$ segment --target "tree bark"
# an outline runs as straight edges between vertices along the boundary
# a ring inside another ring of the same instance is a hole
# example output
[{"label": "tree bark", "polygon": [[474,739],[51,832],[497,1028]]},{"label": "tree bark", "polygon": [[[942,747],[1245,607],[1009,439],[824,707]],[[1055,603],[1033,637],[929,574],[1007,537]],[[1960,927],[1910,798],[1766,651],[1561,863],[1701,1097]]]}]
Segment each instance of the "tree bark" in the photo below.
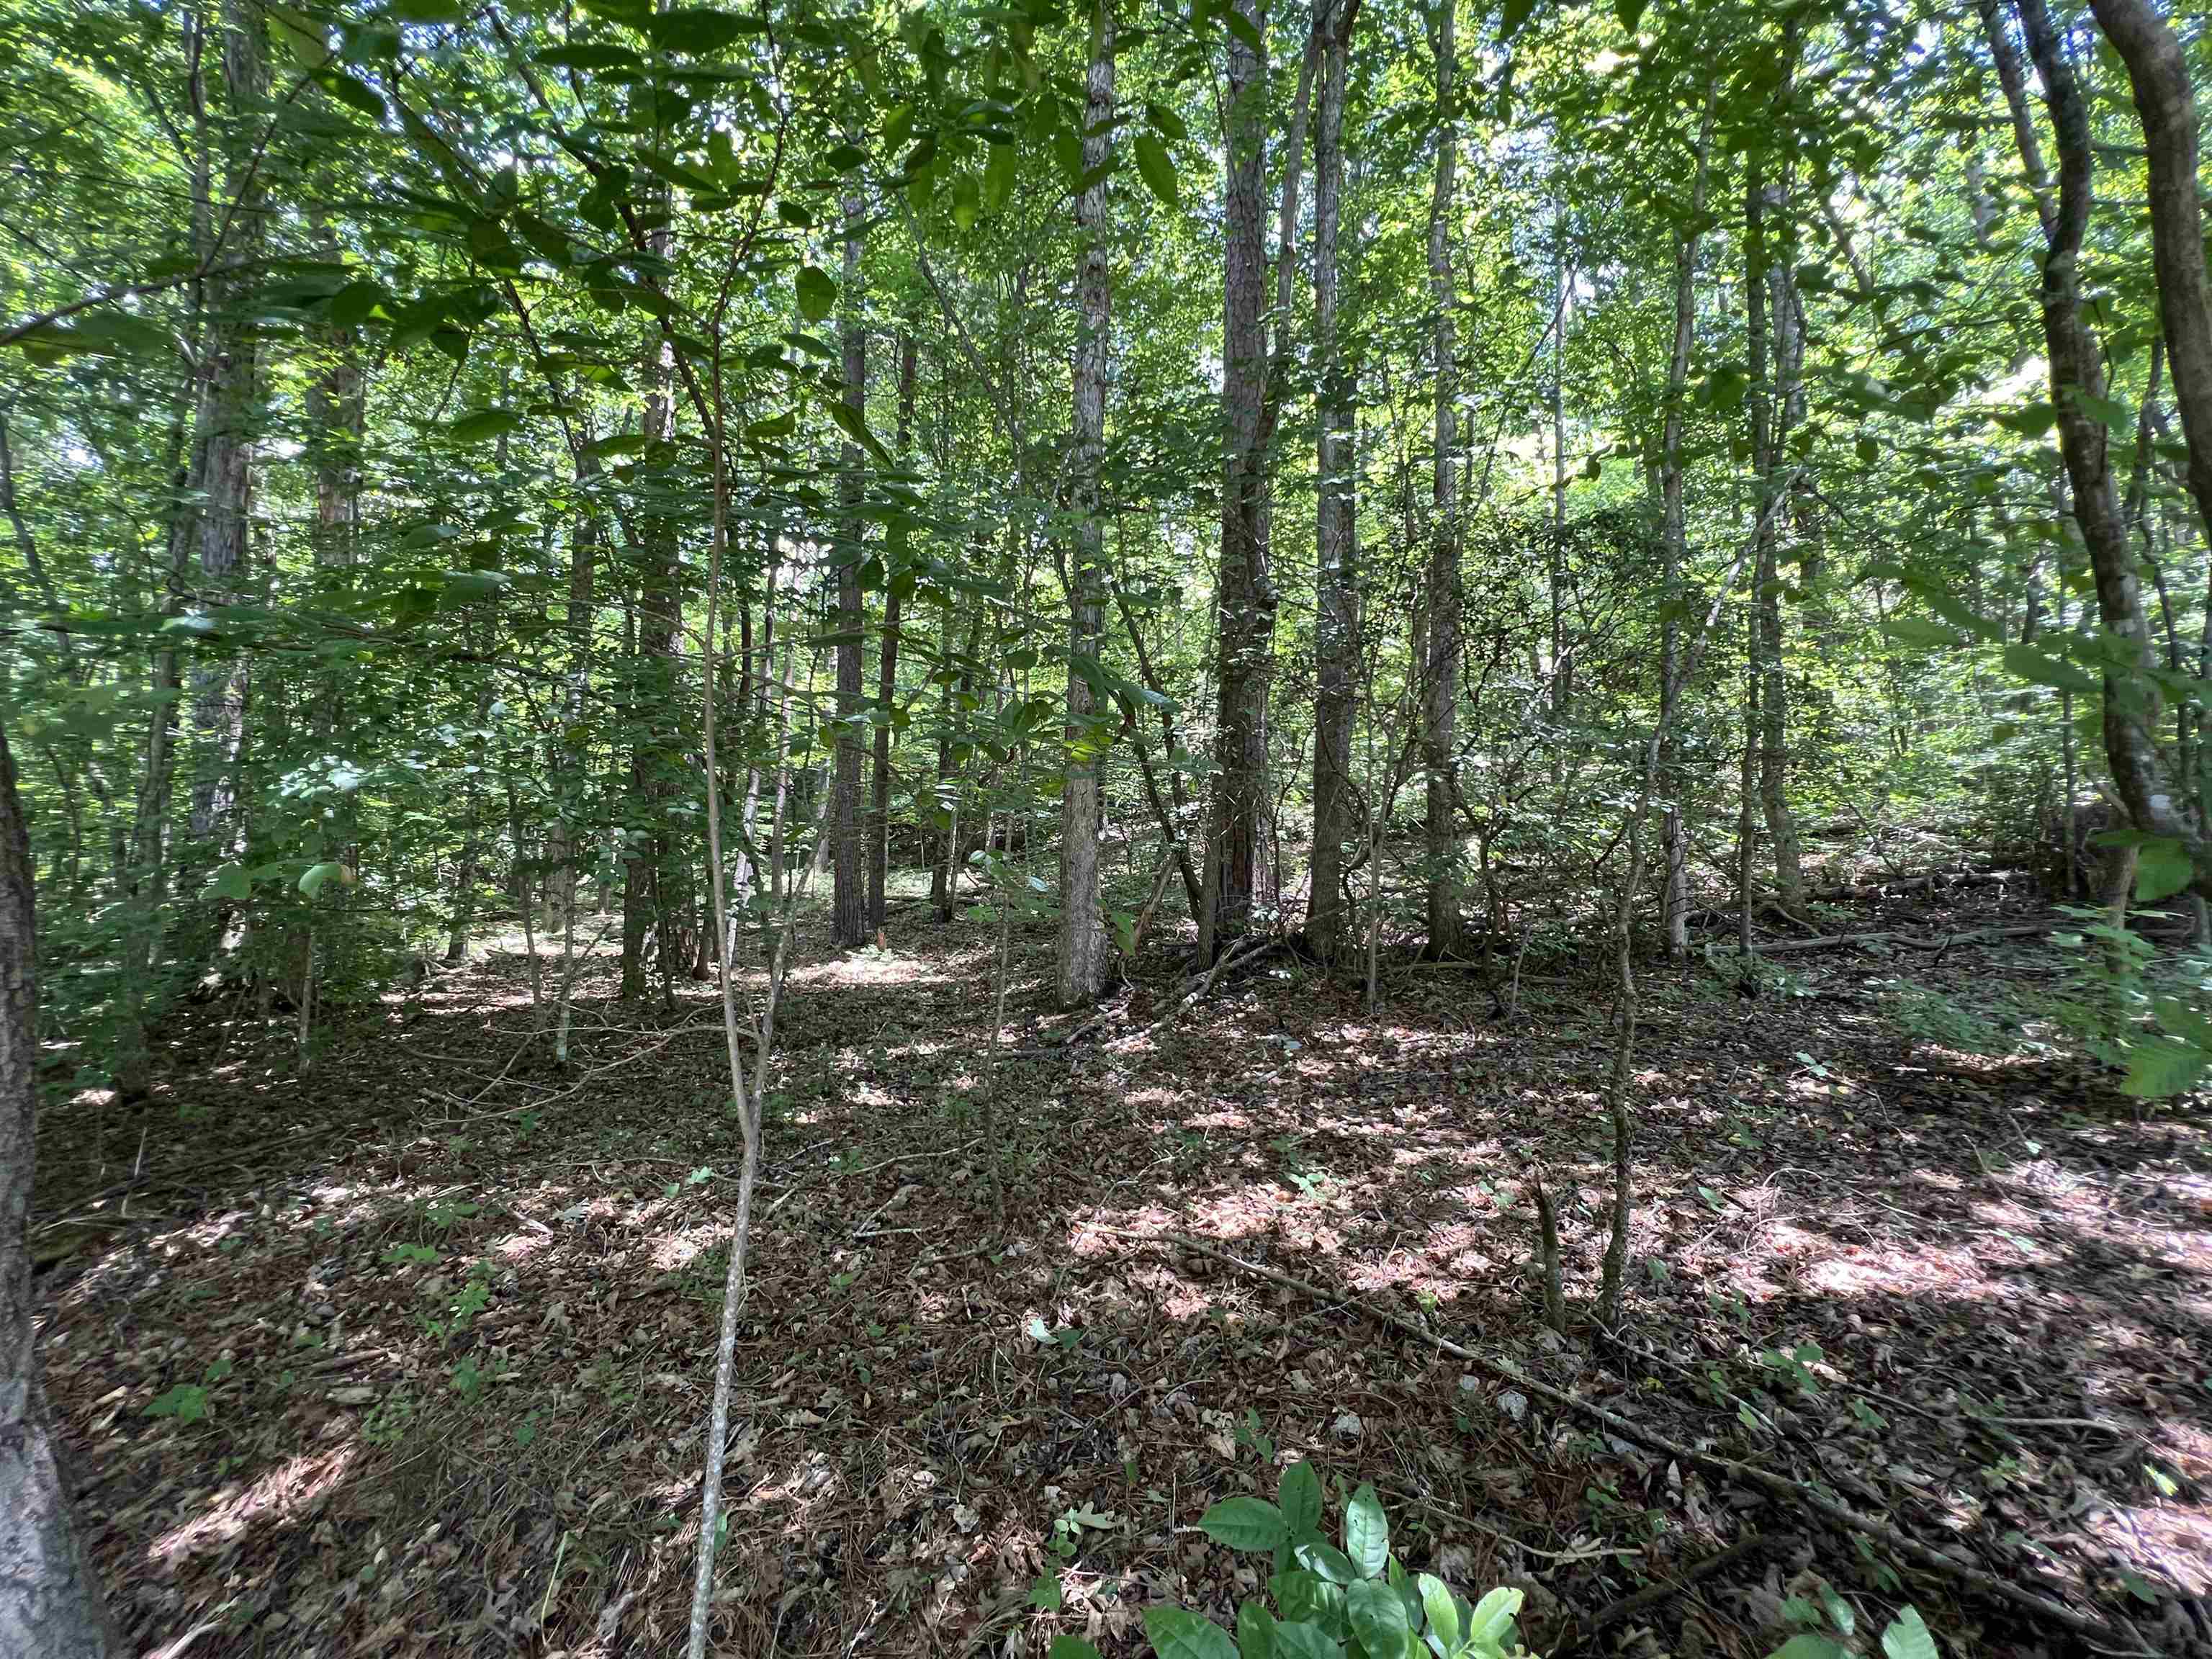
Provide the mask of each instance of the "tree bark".
[{"label": "tree bark", "polygon": [[[879,936],[886,925],[894,714],[904,600],[912,579],[902,570],[893,570],[885,563],[885,605],[878,672],[877,720],[872,733],[868,887],[868,927]],[[910,328],[899,336],[898,409],[896,451],[903,465],[911,444],[918,362],[918,345]]]},{"label": "tree bark", "polygon": [[[2191,857],[2200,890],[2212,880],[2212,849],[2185,817],[2173,809],[2157,749],[2161,698],[2150,673],[2152,653],[2140,584],[2110,463],[2108,432],[2092,410],[2104,399],[2102,350],[2082,313],[2078,266],[2094,202],[2094,151],[2087,106],[2043,0],[2017,0],[2016,12],[2050,111],[2059,160],[2059,198],[2049,224],[2040,295],[2052,400],[2074,514],[2092,562],[2101,623],[2126,660],[2110,662],[2105,670],[2101,736],[2115,790],[2136,830],[2178,840]],[[2012,40],[1991,7],[1983,12],[1990,43],[2001,67],[2016,58]]]},{"label": "tree bark", "polygon": [[1111,724],[1099,712],[1097,689],[1103,639],[1105,581],[1101,493],[1111,301],[1107,239],[1107,174],[1111,163],[1115,98],[1115,0],[1094,0],[1082,158],[1086,186],[1077,196],[1079,318],[1073,368],[1073,504],[1078,522],[1068,566],[1069,652],[1065,706],[1066,771],[1061,807],[1060,896],[1056,994],[1062,1009],[1095,1002],[1101,991],[1107,944],[1099,907],[1100,761],[1111,737]]},{"label": "tree bark", "polygon": [[1426,594],[1426,647],[1422,665],[1423,708],[1421,729],[1425,775],[1426,920],[1430,955],[1456,954],[1462,940],[1453,771],[1462,605],[1456,501],[1456,395],[1455,295],[1449,245],[1457,150],[1455,6],[1453,0],[1440,0],[1427,17],[1436,78],[1434,179],[1427,239],[1433,398],[1432,511]]},{"label": "tree bark", "polygon": [[34,1168],[37,1058],[33,873],[26,825],[4,730],[0,730],[0,1652],[23,1659],[99,1659],[123,1650],[112,1632],[96,1581],[72,1526],[54,1431],[38,1363],[28,1234]]},{"label": "tree bark", "polygon": [[1705,204],[1717,86],[1709,82],[1695,147],[1692,185],[1688,217],[1677,229],[1674,252],[1674,323],[1662,438],[1661,480],[1665,614],[1661,625],[1660,780],[1667,796],[1662,833],[1664,870],[1662,909],[1668,955],[1678,961],[1687,955],[1687,845],[1680,799],[1681,781],[1673,738],[1680,633],[1673,606],[1687,555],[1682,448],[1686,393],[1695,324],[1695,271]]},{"label": "tree bark", "polygon": [[1754,646],[1759,685],[1757,770],[1760,805],[1775,861],[1777,896],[1785,914],[1802,915],[1805,900],[1797,832],[1786,798],[1787,722],[1778,558],[1784,512],[1766,510],[1770,495],[1784,486],[1784,460],[1798,370],[1794,283],[1789,276],[1787,251],[1780,259],[1770,258],[1766,244],[1768,209],[1787,210],[1785,183],[1765,179],[1759,154],[1754,150],[1747,165],[1745,210],[1746,295],[1753,463],[1757,479],[1753,504],[1759,527],[1754,556]]},{"label": "tree bark", "polygon": [[[249,271],[217,278],[210,286],[210,326],[203,357],[204,411],[198,428],[196,488],[202,502],[198,548],[203,600],[220,604],[236,599],[246,573],[255,453],[264,391],[252,292],[258,277]],[[226,0],[222,9],[220,54],[228,123],[224,144],[229,245],[241,260],[257,262],[265,242],[265,195],[255,136],[267,98],[266,21],[256,0]],[[246,670],[242,661],[215,658],[200,665],[192,674],[193,722],[198,742],[191,799],[192,842],[211,849],[228,845],[232,834],[244,732]]]},{"label": "tree bark", "polygon": [[1351,38],[1360,0],[1323,0],[1314,19],[1316,33],[1326,28],[1315,123],[1314,345],[1320,378],[1316,521],[1316,723],[1313,768],[1313,852],[1307,933],[1312,949],[1324,960],[1340,960],[1352,946],[1345,851],[1352,834],[1352,754],[1359,641],[1357,517],[1356,387],[1341,339],[1340,252],[1344,168],[1342,131]]},{"label": "tree bark", "polygon": [[[1267,761],[1266,722],[1276,598],[1270,585],[1265,521],[1268,481],[1263,428],[1268,375],[1265,328],[1267,63],[1243,33],[1231,33],[1227,46],[1229,101],[1226,124],[1224,337],[1224,467],[1215,672],[1218,712],[1215,793],[1200,943],[1202,959],[1249,927],[1257,880]],[[1235,0],[1237,12],[1264,45],[1265,14],[1258,0]]]},{"label": "tree bark", "polygon": [[2208,283],[2204,234],[2198,190],[2199,147],[2196,103],[2188,62],[2179,39],[2148,0],[2092,0],[2091,10],[2127,68],[2146,140],[2154,260],[2162,325],[2188,457],[2187,481],[2206,534],[2212,538],[2212,283]]},{"label": "tree bark", "polygon": [[[865,611],[861,586],[863,471],[861,447],[849,440],[842,449],[840,544],[835,555],[837,626],[836,653],[836,726],[831,827],[833,867],[832,945],[840,949],[857,948],[868,938],[860,805],[863,751],[856,725],[862,708]],[[844,198],[841,337],[845,405],[858,415],[865,412],[866,347],[860,301],[865,200],[856,193]]]}]

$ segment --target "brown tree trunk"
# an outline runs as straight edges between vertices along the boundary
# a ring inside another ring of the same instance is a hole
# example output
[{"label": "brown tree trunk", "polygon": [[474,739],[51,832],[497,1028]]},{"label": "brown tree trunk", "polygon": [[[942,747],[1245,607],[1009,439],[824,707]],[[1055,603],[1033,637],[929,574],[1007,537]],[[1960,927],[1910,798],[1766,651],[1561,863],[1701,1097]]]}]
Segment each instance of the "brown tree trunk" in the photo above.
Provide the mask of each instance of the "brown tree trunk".
[{"label": "brown tree trunk", "polygon": [[1056,997],[1061,1008],[1075,1008],[1097,1000],[1102,988],[1107,943],[1099,907],[1100,762],[1112,735],[1111,723],[1099,710],[1097,688],[1103,641],[1105,580],[1101,491],[1111,312],[1106,177],[1110,167],[1115,101],[1115,0],[1094,0],[1082,161],[1086,185],[1076,198],[1079,318],[1073,374],[1073,505],[1077,521],[1067,574],[1069,653],[1065,705],[1066,769],[1062,799]]},{"label": "brown tree trunk", "polygon": [[[2177,839],[2190,854],[2200,887],[2212,878],[2212,852],[2185,816],[2173,809],[2157,749],[2161,698],[2150,674],[2151,648],[2140,584],[2110,463],[2108,432],[2092,410],[2106,392],[2101,349],[2083,314],[2077,269],[2094,201],[2094,152],[2088,111],[2065,50],[2041,0],[2018,0],[2017,14],[2049,107],[2059,160],[2059,198],[2048,226],[2040,301],[2053,404],[2075,517],[2090,556],[2102,623],[2128,660],[2106,669],[2102,720],[2104,748],[2117,793],[2136,830]],[[2010,38],[1991,6],[1983,15],[2001,69],[2017,58]]]},{"label": "brown tree trunk", "polygon": [[[902,570],[892,570],[886,562],[884,614],[878,662],[876,723],[873,728],[869,836],[868,927],[879,936],[886,926],[894,712],[904,600],[912,579]],[[911,445],[919,349],[913,332],[903,329],[899,337],[897,453],[903,465]]]},{"label": "brown tree trunk", "polygon": [[[856,948],[868,939],[860,805],[863,752],[856,726],[862,703],[865,613],[860,577],[863,477],[861,449],[848,441],[842,451],[840,544],[835,556],[837,626],[836,651],[836,726],[831,827],[833,867],[832,942],[836,948]],[[855,194],[844,198],[842,343],[844,404],[857,414],[864,413],[866,398],[866,334],[860,310],[863,198]]]},{"label": "brown tree trunk", "polygon": [[1316,520],[1316,727],[1313,768],[1313,852],[1307,935],[1315,952],[1325,960],[1341,959],[1352,944],[1346,885],[1346,849],[1352,834],[1352,751],[1359,642],[1357,519],[1356,387],[1340,338],[1339,252],[1344,173],[1342,132],[1350,40],[1360,0],[1322,0],[1314,20],[1317,33],[1326,27],[1315,129],[1314,346],[1320,377]]},{"label": "brown tree trunk", "polygon": [[[1206,959],[1249,926],[1257,880],[1267,764],[1266,724],[1276,599],[1269,580],[1265,524],[1268,478],[1264,430],[1268,369],[1265,331],[1267,64],[1243,33],[1231,33],[1227,46],[1229,101],[1226,124],[1224,337],[1224,467],[1215,672],[1218,713],[1215,793],[1200,926],[1200,955]],[[1264,42],[1265,15],[1257,0],[1235,0],[1237,13]]]},{"label": "brown tree trunk", "polygon": [[1429,15],[1429,30],[1436,76],[1435,169],[1426,245],[1430,284],[1433,406],[1432,517],[1426,591],[1426,646],[1422,665],[1423,712],[1421,731],[1426,783],[1425,821],[1427,949],[1432,956],[1454,955],[1462,941],[1454,782],[1456,708],[1462,608],[1456,492],[1456,396],[1455,293],[1449,249],[1457,151],[1455,6],[1445,0]]},{"label": "brown tree trunk", "polygon": [[68,1498],[37,1355],[28,1232],[34,1167],[37,1057],[33,875],[26,824],[4,730],[0,730],[0,1652],[19,1659],[98,1659],[123,1650],[110,1626],[96,1581],[71,1524]]},{"label": "brown tree trunk", "polygon": [[1688,216],[1677,228],[1674,250],[1674,323],[1662,428],[1660,473],[1665,615],[1662,623],[1659,779],[1668,798],[1662,817],[1662,919],[1669,957],[1679,960],[1687,954],[1687,841],[1680,804],[1680,777],[1673,737],[1680,640],[1674,603],[1687,554],[1682,447],[1685,398],[1694,333],[1696,264],[1709,178],[1709,165],[1716,111],[1716,87],[1709,82],[1694,153],[1694,172]]},{"label": "brown tree trunk", "polygon": [[2206,534],[2212,538],[2212,284],[2209,284],[2198,179],[2199,149],[2196,103],[2188,61],[2175,33],[2148,0],[2090,0],[2097,21],[2126,64],[2147,146],[2154,259],[2163,330],[2188,456],[2188,483]]}]

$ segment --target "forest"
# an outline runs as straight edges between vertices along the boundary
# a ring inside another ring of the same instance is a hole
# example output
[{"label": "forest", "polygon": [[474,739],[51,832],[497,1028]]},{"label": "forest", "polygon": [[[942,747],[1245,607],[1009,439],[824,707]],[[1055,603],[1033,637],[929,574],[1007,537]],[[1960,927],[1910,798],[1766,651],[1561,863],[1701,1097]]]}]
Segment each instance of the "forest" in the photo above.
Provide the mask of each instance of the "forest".
[{"label": "forest", "polygon": [[266,1656],[998,1656],[1001,1659],[1929,1659],[1978,1655],[2212,1656],[2212,328],[2202,129],[2212,15],[2141,0],[0,0],[0,1659]]}]

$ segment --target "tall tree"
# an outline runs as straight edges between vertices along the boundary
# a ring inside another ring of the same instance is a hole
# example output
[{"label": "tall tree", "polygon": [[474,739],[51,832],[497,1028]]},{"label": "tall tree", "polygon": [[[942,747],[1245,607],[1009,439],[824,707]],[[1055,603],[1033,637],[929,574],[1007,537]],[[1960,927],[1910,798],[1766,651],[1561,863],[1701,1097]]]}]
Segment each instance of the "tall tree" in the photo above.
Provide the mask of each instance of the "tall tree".
[{"label": "tall tree", "polygon": [[1429,953],[1442,957],[1460,950],[1462,932],[1455,811],[1456,723],[1463,602],[1456,480],[1457,307],[1451,248],[1459,139],[1456,104],[1456,0],[1438,0],[1426,18],[1435,68],[1434,172],[1427,232],[1432,404],[1431,515],[1425,599],[1425,653],[1422,666],[1423,712],[1420,728],[1425,773],[1426,917]]},{"label": "tall tree", "polygon": [[1066,769],[1061,814],[1060,925],[1056,990],[1060,1006],[1073,1007],[1095,1000],[1101,990],[1106,945],[1099,904],[1100,764],[1110,730],[1100,716],[1097,693],[1104,630],[1105,581],[1101,483],[1111,318],[1106,187],[1112,161],[1115,67],[1115,0],[1093,0],[1083,143],[1083,184],[1077,198],[1079,317],[1073,365],[1073,503],[1077,525],[1067,572],[1069,629],[1065,714]]},{"label": "tall tree", "polygon": [[39,1366],[29,1237],[36,1129],[37,1002],[33,872],[29,841],[5,729],[0,727],[0,1651],[21,1659],[99,1659],[124,1650],[111,1632],[97,1583],[72,1526],[51,1416]]},{"label": "tall tree", "polygon": [[2154,258],[2161,323],[2188,455],[2187,479],[2205,534],[2212,538],[2212,282],[2209,282],[2199,184],[2199,141],[2197,105],[2187,57],[2179,39],[2148,0],[2092,0],[2091,9],[2126,66],[2146,141]]},{"label": "tall tree", "polygon": [[[897,676],[902,647],[904,603],[914,580],[909,570],[892,570],[885,562],[885,599],[878,662],[875,723],[873,726],[868,855],[868,928],[879,936],[886,924],[893,769],[892,759]],[[911,326],[901,329],[898,343],[896,453],[902,466],[908,463],[912,443],[918,368],[918,344]]]},{"label": "tall tree", "polygon": [[1269,377],[1266,331],[1266,147],[1267,99],[1265,12],[1258,0],[1233,0],[1243,25],[1227,33],[1228,90],[1224,136],[1225,204],[1224,241],[1224,472],[1214,677],[1218,720],[1215,790],[1200,943],[1202,958],[1249,927],[1258,879],[1266,788],[1267,702],[1277,596],[1271,585],[1266,531],[1269,465],[1263,430]]},{"label": "tall tree", "polygon": [[1359,640],[1356,382],[1342,339],[1340,249],[1344,180],[1343,122],[1351,38],[1360,0],[1318,0],[1328,21],[1315,118],[1314,345],[1319,379],[1315,646],[1316,679],[1312,793],[1314,827],[1307,937],[1324,960],[1344,955],[1352,943],[1345,854],[1353,832],[1352,744]]},{"label": "tall tree", "polygon": [[[863,751],[858,728],[863,695],[863,650],[866,619],[861,580],[863,518],[866,483],[860,445],[848,437],[841,456],[841,507],[835,575],[836,613],[836,675],[837,717],[831,823],[833,871],[832,939],[840,948],[856,948],[868,938],[860,801]],[[865,420],[866,338],[860,302],[866,202],[855,191],[844,197],[841,303],[842,399],[856,421]]]}]

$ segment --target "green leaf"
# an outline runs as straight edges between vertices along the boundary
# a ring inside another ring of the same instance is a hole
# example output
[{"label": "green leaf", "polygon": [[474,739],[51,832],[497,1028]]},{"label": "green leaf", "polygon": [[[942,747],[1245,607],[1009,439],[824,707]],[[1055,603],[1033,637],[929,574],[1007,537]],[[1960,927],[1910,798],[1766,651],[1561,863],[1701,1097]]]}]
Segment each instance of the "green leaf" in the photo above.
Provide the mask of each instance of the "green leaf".
[{"label": "green leaf", "polygon": [[1248,1599],[1241,1604],[1238,1614],[1237,1644],[1242,1659],[1276,1659],[1276,1620],[1263,1602],[1256,1599]]},{"label": "green leaf", "polygon": [[383,122],[387,112],[383,99],[374,89],[359,77],[343,69],[331,66],[323,70],[317,77],[325,88],[337,99],[374,121]]},{"label": "green leaf", "polygon": [[1048,1651],[1048,1659],[1103,1659],[1098,1650],[1087,1641],[1066,1633],[1055,1634]]},{"label": "green leaf", "polygon": [[235,861],[219,866],[211,874],[203,896],[244,902],[251,896],[251,879],[244,866]]},{"label": "green leaf", "polygon": [[1405,1604],[1396,1590],[1379,1579],[1367,1579],[1350,1585],[1346,1591],[1347,1615],[1353,1634],[1365,1651],[1376,1659],[1395,1658],[1403,1653],[1409,1625]]},{"label": "green leaf", "polygon": [[522,424],[521,418],[511,410],[494,408],[477,410],[463,416],[450,423],[447,432],[457,442],[467,444],[486,441],[515,430]]},{"label": "green leaf", "polygon": [[1017,151],[1012,143],[991,145],[984,174],[982,193],[985,207],[994,214],[1003,209],[1011,198],[1016,180]]},{"label": "green leaf", "polygon": [[656,46],[665,51],[690,54],[705,54],[722,50],[745,35],[758,31],[758,23],[734,14],[703,8],[683,8],[648,16],[644,24],[644,33]]},{"label": "green leaf", "polygon": [[1625,32],[1632,35],[1638,32],[1641,16],[1644,9],[1645,0],[1615,0],[1614,10],[1617,20]]},{"label": "green leaf", "polygon": [[860,411],[840,399],[831,401],[827,406],[833,420],[847,435],[869,451],[878,461],[889,465],[889,454],[870,431]]},{"label": "green leaf", "polygon": [[2127,1044],[2128,1070],[2121,1085],[2124,1092],[2136,1098],[2164,1098],[2184,1093],[2197,1084],[2205,1069],[2209,1056],[2197,1047],[2161,1036],[2136,1037]]},{"label": "green leaf", "polygon": [[1769,1659],[1851,1659],[1849,1650],[1827,1636],[1808,1632],[1795,1636],[1769,1656]]},{"label": "green leaf", "polygon": [[1372,1486],[1363,1483],[1347,1503],[1343,1525],[1344,1550],[1364,1578],[1375,1578],[1382,1575],[1389,1559],[1389,1522]]},{"label": "green leaf", "polygon": [[1222,21],[1231,34],[1243,44],[1256,56],[1264,60],[1267,55],[1265,44],[1257,27],[1232,7],[1225,7],[1222,13]]},{"label": "green leaf", "polygon": [[1171,108],[1158,102],[1148,100],[1145,106],[1148,123],[1169,142],[1180,142],[1188,137],[1188,127],[1180,116]]},{"label": "green leaf", "polygon": [[1283,1512],[1275,1505],[1255,1497],[1245,1495],[1227,1498],[1212,1506],[1201,1517],[1200,1525],[1210,1538],[1233,1549],[1251,1553],[1271,1552],[1287,1540],[1290,1533]]},{"label": "green leaf", "polygon": [[563,69],[599,70],[604,69],[643,70],[646,60],[638,53],[627,48],[611,45],[586,43],[555,46],[536,54],[535,62],[540,66]]},{"label": "green leaf", "polygon": [[1905,1607],[1882,1633],[1881,1644],[1886,1659],[1938,1659],[1938,1647],[1931,1632],[1915,1607]]},{"label": "green leaf", "polygon": [[1046,1572],[1034,1580],[1030,1591],[1030,1605],[1033,1607],[1046,1612],[1057,1612],[1062,1607],[1064,1598],[1060,1582],[1056,1573]]},{"label": "green leaf", "polygon": [[1343,1647],[1318,1624],[1305,1621],[1277,1621],[1272,1632],[1273,1659],[1343,1659]]},{"label": "green leaf", "polygon": [[334,876],[342,875],[343,866],[335,862],[320,862],[312,866],[302,874],[298,884],[298,890],[309,899],[314,898],[326,882]]},{"label": "green leaf", "polygon": [[1534,9],[1534,0],[1504,0],[1498,37],[1501,41],[1510,41],[1528,22]]},{"label": "green leaf", "polygon": [[838,283],[828,272],[817,266],[809,264],[801,267],[795,279],[795,294],[801,313],[809,323],[818,323],[836,308],[838,299]]},{"label": "green leaf", "polygon": [[1419,1574],[1416,1582],[1430,1630],[1441,1640],[1447,1653],[1455,1651],[1462,1641],[1458,1605],[1446,1584],[1431,1574]]},{"label": "green leaf", "polygon": [[1303,1460],[1285,1471],[1281,1480],[1279,1496],[1287,1529],[1294,1540],[1318,1530],[1322,1515],[1322,1488],[1318,1471],[1310,1460]]},{"label": "green leaf", "polygon": [[1156,1606],[1146,1609],[1144,1621],[1147,1638],[1158,1659],[1239,1659],[1237,1648],[1227,1632],[1195,1613],[1180,1607]]},{"label": "green leaf", "polygon": [[2100,689],[2099,681],[2075,665],[2051,656],[2025,643],[2016,642],[2006,647],[2002,656],[2008,670],[2023,679],[2086,696],[2096,695]]},{"label": "green leaf", "polygon": [[1475,1644],[1479,1651],[1493,1652],[1502,1648],[1525,1598],[1522,1589],[1498,1588],[1489,1591],[1473,1609],[1468,1622],[1467,1640]]},{"label": "green leaf", "polygon": [[1140,132],[1135,137],[1134,147],[1138,169],[1146,184],[1164,204],[1172,208],[1179,205],[1179,188],[1176,167],[1164,145],[1152,132]]},{"label": "green leaf", "polygon": [[2171,838],[2155,838],[2146,842],[2141,849],[2136,867],[2135,896],[2140,902],[2154,902],[2185,890],[2193,879],[2194,871],[2189,854],[2178,841]]},{"label": "green leaf", "polygon": [[1359,1580],[1363,1576],[1350,1558],[1322,1539],[1313,1537],[1297,1544],[1296,1553],[1298,1561],[1328,1583],[1348,1585]]}]

